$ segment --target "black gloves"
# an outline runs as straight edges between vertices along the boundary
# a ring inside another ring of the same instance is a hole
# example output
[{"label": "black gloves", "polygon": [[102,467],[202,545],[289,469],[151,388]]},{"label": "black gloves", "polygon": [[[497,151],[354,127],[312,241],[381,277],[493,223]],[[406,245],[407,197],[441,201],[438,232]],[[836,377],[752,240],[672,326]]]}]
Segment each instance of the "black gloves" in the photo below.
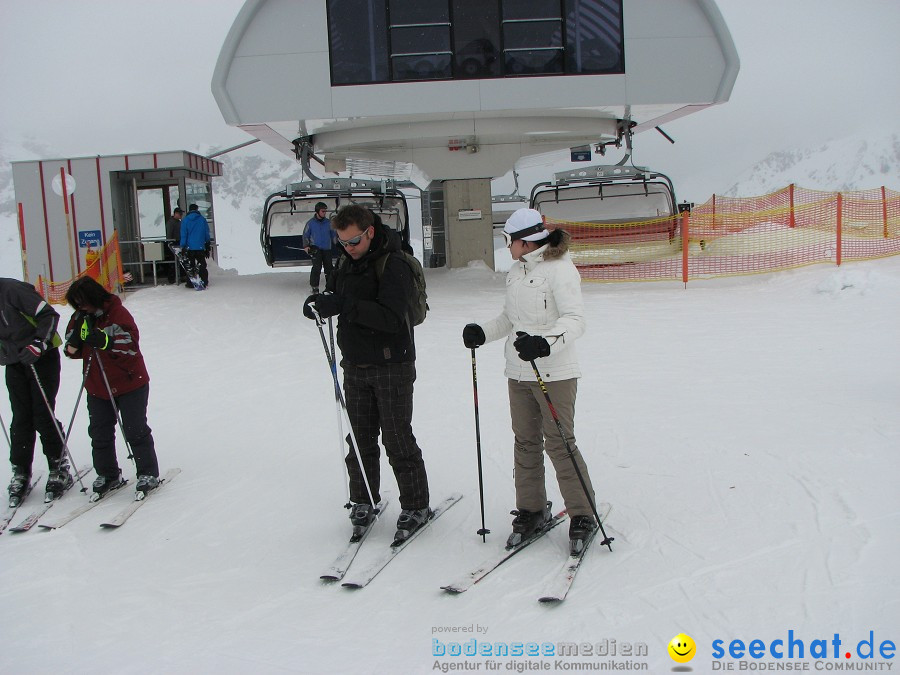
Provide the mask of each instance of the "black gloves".
[{"label": "black gloves", "polygon": [[81,337],[81,327],[87,315],[84,311],[78,310],[73,315],[71,322],[72,328],[67,338],[66,347],[70,346],[75,350],[81,349],[83,345],[83,341]]},{"label": "black gloves", "polygon": [[42,340],[35,339],[32,343],[23,348],[18,355],[20,363],[27,365],[31,365],[35,363],[46,350],[46,346]]},{"label": "black gloves", "polygon": [[303,315],[307,318],[312,320],[316,319],[311,306],[314,305],[318,294],[310,294],[306,299],[303,304],[302,311]]},{"label": "black gloves", "polygon": [[513,344],[518,353],[520,359],[524,361],[532,361],[537,358],[545,357],[550,355],[550,345],[544,337],[530,335],[523,332],[517,332],[517,338]]},{"label": "black gloves", "polygon": [[338,315],[343,311],[344,305],[344,300],[342,296],[331,294],[319,294],[315,301],[316,308],[321,318],[326,318]]},{"label": "black gloves", "polygon": [[315,254],[319,252],[319,247],[311,243],[308,247],[308,253],[311,257],[315,255]]},{"label": "black gloves", "polygon": [[303,305],[303,314],[306,318],[316,320],[311,305],[313,305],[320,318],[324,319],[330,317],[335,316],[340,314],[344,307],[344,301],[343,297],[332,294],[320,294],[309,295]]},{"label": "black gloves", "polygon": [[207,241],[206,245],[205,246],[205,258],[208,259],[211,257],[211,250],[212,248],[211,241]]},{"label": "black gloves", "polygon": [[87,332],[86,336],[82,331],[82,339],[84,344],[101,350],[109,349],[111,345],[108,334],[100,329],[95,328]]},{"label": "black gloves", "polygon": [[[107,333],[102,330],[95,327],[95,321],[93,317],[88,315],[84,315],[80,323],[80,325],[76,324],[75,331],[83,344],[102,350],[109,349],[112,345]],[[71,338],[69,343],[72,344]]]},{"label": "black gloves", "polygon": [[462,333],[463,342],[466,347],[470,349],[478,347],[486,343],[486,337],[484,332],[480,325],[474,323],[470,323],[465,326]]}]

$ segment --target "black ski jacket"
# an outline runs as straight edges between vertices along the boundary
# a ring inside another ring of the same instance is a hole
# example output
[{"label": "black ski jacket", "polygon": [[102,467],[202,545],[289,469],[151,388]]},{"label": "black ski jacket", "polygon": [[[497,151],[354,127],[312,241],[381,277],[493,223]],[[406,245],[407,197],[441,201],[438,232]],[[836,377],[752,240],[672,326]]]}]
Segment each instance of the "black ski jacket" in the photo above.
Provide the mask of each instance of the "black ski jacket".
[{"label": "black ski jacket", "polygon": [[0,278],[0,365],[6,365],[20,362],[19,355],[22,350],[37,338],[50,348],[59,346],[60,338],[56,332],[59,315],[38,293],[33,286],[18,280],[7,278]]},{"label": "black ski jacket", "polygon": [[359,366],[416,361],[413,329],[405,319],[406,312],[415,292],[415,282],[408,264],[397,256],[387,259],[381,279],[377,276],[376,262],[383,256],[400,250],[400,236],[376,220],[373,240],[369,250],[361,259],[354,261],[344,249],[327,288],[344,299],[343,308],[338,318],[337,338],[342,354],[341,366],[348,364]]}]

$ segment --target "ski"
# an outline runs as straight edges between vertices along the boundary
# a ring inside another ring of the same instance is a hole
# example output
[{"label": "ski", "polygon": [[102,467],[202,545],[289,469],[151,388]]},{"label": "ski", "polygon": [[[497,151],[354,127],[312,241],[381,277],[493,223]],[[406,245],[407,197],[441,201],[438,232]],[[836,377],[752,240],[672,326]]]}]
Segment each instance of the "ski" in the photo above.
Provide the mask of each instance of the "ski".
[{"label": "ski", "polygon": [[14,517],[18,509],[42,478],[43,472],[39,471],[32,476],[32,481],[24,494],[18,502],[14,506],[11,501],[6,511],[0,518],[0,535],[5,530]]},{"label": "ski", "polygon": [[[537,600],[542,603],[562,602],[565,598],[590,547],[599,531],[599,526],[586,542],[579,554],[570,554],[562,567],[547,586]],[[610,504],[602,503],[598,505],[598,510],[601,517],[601,522],[605,522],[611,508]]]},{"label": "ski", "polygon": [[458,594],[466,591],[494,570],[525,548],[536,541],[567,518],[567,514],[564,510],[551,518],[541,530],[535,533],[512,548],[504,549],[486,560],[480,565],[456,581],[441,587],[445,591]]},{"label": "ski", "polygon": [[334,561],[324,573],[319,578],[326,581],[338,581],[344,578],[350,566],[357,554],[362,544],[369,535],[375,525],[385,513],[389,500],[385,499],[380,502],[377,508],[378,517],[357,539],[355,534],[347,544],[344,550]]},{"label": "ski", "polygon": [[94,508],[107,498],[107,496],[117,491],[122,487],[127,484],[127,479],[118,486],[111,489],[98,498],[94,499],[97,493],[92,493],[88,502],[83,504],[67,514],[54,520],[38,523],[38,527],[50,530],[59,528]]},{"label": "ski", "polygon": [[349,581],[345,581],[342,586],[348,588],[362,588],[369,584],[402,550],[422,532],[426,529],[445,512],[459,501],[463,496],[455,492],[445,499],[434,508],[432,517],[406,539],[396,546],[392,545],[387,547],[378,557],[363,569],[353,578]]},{"label": "ski", "polygon": [[9,532],[25,532],[31,529],[46,512],[78,481],[93,469],[89,464],[80,468],[77,472],[72,484],[66,488],[58,497],[51,497],[50,501],[46,501],[46,494],[44,504],[36,509],[16,525],[9,528]]},{"label": "ski", "polygon": [[121,511],[113,518],[99,524],[104,528],[117,528],[124,524],[146,501],[149,495],[156,492],[173,479],[181,472],[181,468],[172,468],[160,480],[158,487],[146,494],[142,493],[136,493],[135,499],[125,508]]}]

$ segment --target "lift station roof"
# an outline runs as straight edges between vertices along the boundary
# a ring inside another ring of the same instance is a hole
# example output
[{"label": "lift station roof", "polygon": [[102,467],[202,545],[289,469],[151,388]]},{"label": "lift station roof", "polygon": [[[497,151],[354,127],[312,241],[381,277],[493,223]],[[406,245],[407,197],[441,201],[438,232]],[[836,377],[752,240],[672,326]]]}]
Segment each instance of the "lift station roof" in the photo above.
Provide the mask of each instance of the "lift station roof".
[{"label": "lift station roof", "polygon": [[496,177],[508,172],[522,156],[610,142],[625,129],[638,133],[729,99],[740,65],[731,36],[714,0],[325,0],[246,0],[226,38],[214,72],[212,89],[225,121],[293,157],[304,147],[327,160],[360,159],[412,164],[431,179]]}]

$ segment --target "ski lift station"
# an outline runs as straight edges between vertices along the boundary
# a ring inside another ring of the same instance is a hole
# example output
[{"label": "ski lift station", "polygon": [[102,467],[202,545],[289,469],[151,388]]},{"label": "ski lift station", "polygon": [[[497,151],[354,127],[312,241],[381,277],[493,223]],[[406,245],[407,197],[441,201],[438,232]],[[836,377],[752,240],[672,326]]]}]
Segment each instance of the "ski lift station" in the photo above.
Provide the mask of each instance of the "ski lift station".
[{"label": "ski lift station", "polygon": [[[390,215],[389,222],[409,238],[405,196],[413,186],[421,190],[424,265],[460,267],[479,259],[493,266],[493,224],[491,179],[505,175],[524,157],[565,150],[573,160],[590,162],[612,145],[630,151],[633,137],[680,118],[728,100],[740,67],[734,43],[714,0],[297,0],[246,0],[226,38],[214,72],[212,90],[225,121],[300,162],[304,179],[268,197],[260,236],[268,263],[274,266],[304,263],[295,241],[318,200],[335,209],[348,202],[363,202]],[[540,199],[524,197],[521,201],[561,220],[604,221],[603,210],[619,196],[653,195],[655,214],[676,210],[674,190],[666,177],[641,167],[597,166],[553,176]],[[621,202],[610,217],[631,216]],[[328,173],[351,178],[325,178]]]},{"label": "ski lift station", "polygon": [[130,273],[137,284],[154,283],[157,273],[167,276],[175,265],[174,260],[164,255],[165,223],[177,206],[185,211],[194,203],[210,223],[211,234],[215,237],[211,178],[222,175],[222,165],[217,161],[185,151],[171,151],[116,155],[12,162],[12,169],[23,258],[23,279],[32,283],[40,276],[51,283],[63,284],[84,272],[107,241],[116,233],[124,271]]}]

